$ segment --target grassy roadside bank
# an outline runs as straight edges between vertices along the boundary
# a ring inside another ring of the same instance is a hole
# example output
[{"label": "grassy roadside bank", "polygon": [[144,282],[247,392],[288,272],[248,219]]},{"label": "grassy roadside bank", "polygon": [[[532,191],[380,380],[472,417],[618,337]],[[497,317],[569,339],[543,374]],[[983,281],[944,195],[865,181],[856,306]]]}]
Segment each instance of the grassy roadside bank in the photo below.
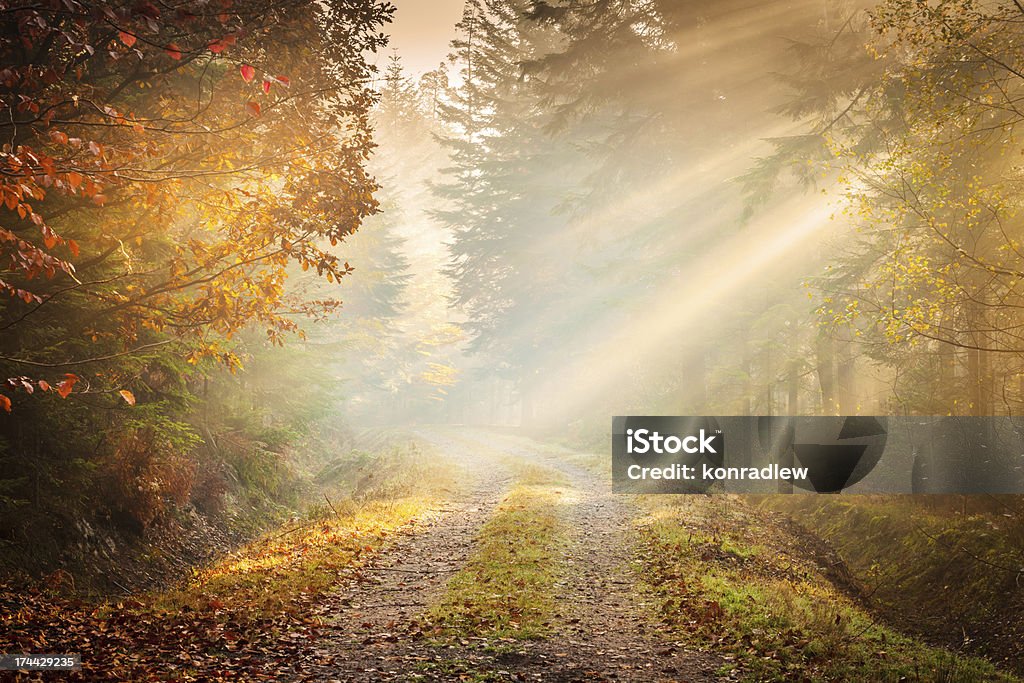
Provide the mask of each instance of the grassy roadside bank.
[{"label": "grassy roadside bank", "polygon": [[644,572],[644,588],[653,598],[659,622],[697,646],[723,653],[747,681],[840,681],[855,680],[959,683],[1020,680],[995,668],[988,660],[956,655],[895,631],[878,623],[856,597],[856,591],[843,589],[850,577],[843,575],[841,561],[811,537],[802,538],[781,527],[772,516],[733,496],[689,497],[651,496],[641,502],[646,512],[638,521],[638,546]]},{"label": "grassy roadside bank", "polygon": [[[918,508],[911,514],[906,500],[811,496],[730,497],[726,496],[636,496],[635,542],[639,582],[656,607],[654,618],[698,647],[726,655],[731,666],[751,680],[1018,681],[1022,664],[1024,595],[1016,583],[1017,572],[996,568],[1024,566],[1024,529],[1006,507],[1020,501],[976,501],[967,510],[988,509],[988,514],[955,514]],[[573,441],[568,456],[610,477],[606,433],[601,440]],[[962,626],[974,621],[976,641],[963,644]],[[936,637],[936,627],[946,627],[945,637]]]},{"label": "grassy roadside bank", "polygon": [[871,597],[871,606],[893,623],[907,624],[912,630],[938,642],[979,653],[1024,675],[1024,518],[1019,497],[951,500],[872,496],[838,497],[777,496],[764,499],[761,508],[783,513],[833,546]]},{"label": "grassy roadside bank", "polygon": [[302,666],[302,657],[309,656],[309,648],[302,645],[317,637],[321,619],[331,608],[327,597],[337,583],[356,578],[368,558],[385,546],[394,532],[410,524],[451,493],[457,480],[453,466],[440,454],[414,458],[408,451],[390,450],[370,459],[373,465],[349,469],[349,482],[358,496],[325,503],[310,510],[305,518],[287,523],[196,573],[189,581],[169,589],[98,604],[69,599],[43,589],[28,591],[0,591],[0,652],[49,652],[59,645],[61,652],[80,652],[83,657],[83,671],[69,675],[68,680],[255,680]]}]

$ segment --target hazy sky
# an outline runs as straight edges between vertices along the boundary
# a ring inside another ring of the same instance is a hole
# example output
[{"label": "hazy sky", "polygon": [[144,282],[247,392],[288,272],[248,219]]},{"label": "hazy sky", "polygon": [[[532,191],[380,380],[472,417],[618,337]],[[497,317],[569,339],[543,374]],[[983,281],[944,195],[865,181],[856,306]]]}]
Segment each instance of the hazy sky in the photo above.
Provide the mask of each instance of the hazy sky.
[{"label": "hazy sky", "polygon": [[419,74],[434,68],[445,58],[448,52],[448,43],[454,36],[454,26],[461,17],[464,0],[391,0],[397,9],[389,31],[391,38],[390,46],[375,59],[381,67],[385,64],[392,48],[397,48],[405,66],[412,73]]}]

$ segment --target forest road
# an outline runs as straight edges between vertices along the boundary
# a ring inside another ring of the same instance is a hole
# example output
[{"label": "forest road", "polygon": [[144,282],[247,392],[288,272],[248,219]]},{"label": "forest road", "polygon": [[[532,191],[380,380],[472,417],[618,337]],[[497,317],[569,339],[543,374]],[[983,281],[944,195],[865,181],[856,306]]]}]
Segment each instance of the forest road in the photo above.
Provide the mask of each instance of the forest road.
[{"label": "forest road", "polygon": [[[610,493],[610,482],[573,461],[572,452],[503,432],[467,427],[419,428],[414,435],[461,465],[466,481],[462,494],[410,529],[365,568],[364,579],[343,587],[331,597],[334,615],[331,635],[314,644],[320,665],[297,676],[295,680],[334,682],[371,681],[660,681],[691,682],[730,680],[716,673],[723,661],[705,653],[692,651],[660,634],[657,625],[644,617],[643,593],[637,589],[628,537],[632,512],[629,501]],[[477,534],[515,482],[513,468],[520,463],[560,473],[566,492],[557,509],[568,536],[559,557],[564,570],[555,588],[555,607],[549,635],[541,640],[491,639],[486,633],[455,639],[438,639],[430,633],[425,613],[444,596],[447,583],[471,556]]]}]

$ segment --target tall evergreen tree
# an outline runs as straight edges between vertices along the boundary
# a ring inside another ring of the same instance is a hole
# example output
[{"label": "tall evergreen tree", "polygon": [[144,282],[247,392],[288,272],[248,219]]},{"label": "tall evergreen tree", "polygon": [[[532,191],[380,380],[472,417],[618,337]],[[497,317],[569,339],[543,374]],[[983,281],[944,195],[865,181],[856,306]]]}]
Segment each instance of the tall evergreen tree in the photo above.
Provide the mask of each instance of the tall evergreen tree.
[{"label": "tall evergreen tree", "polygon": [[462,36],[454,42],[452,60],[459,67],[461,80],[439,112],[446,127],[445,145],[452,160],[436,190],[445,206],[436,215],[453,233],[450,274],[454,282],[453,303],[464,313],[473,351],[482,359],[482,369],[515,382],[529,418],[529,402],[539,377],[570,344],[560,331],[573,327],[578,312],[566,304],[577,285],[570,267],[574,248],[565,227],[567,218],[557,211],[581,174],[578,155],[567,138],[551,138],[544,133],[549,120],[537,79],[523,71],[523,64],[552,52],[560,43],[558,32],[526,18],[529,3],[501,0],[480,1],[469,1],[459,28]]}]

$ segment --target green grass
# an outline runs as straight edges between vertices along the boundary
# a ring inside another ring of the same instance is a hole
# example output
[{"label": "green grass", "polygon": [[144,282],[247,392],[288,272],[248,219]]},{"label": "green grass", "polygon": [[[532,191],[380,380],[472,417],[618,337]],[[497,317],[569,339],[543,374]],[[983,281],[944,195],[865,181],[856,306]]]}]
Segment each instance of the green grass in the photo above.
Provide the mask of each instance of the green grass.
[{"label": "green grass", "polygon": [[497,681],[508,681],[508,676],[489,671],[481,671],[478,662],[458,659],[424,662],[417,667],[422,673],[410,674],[408,680],[413,681],[437,681],[439,676],[446,680],[455,680],[467,683],[489,683]]},{"label": "green grass", "polygon": [[983,659],[959,656],[899,633],[876,622],[858,602],[826,578],[820,567],[807,557],[813,553],[767,515],[732,497],[695,497],[652,497],[644,501],[649,514],[640,520],[639,529],[644,582],[656,605],[657,617],[670,629],[694,645],[724,654],[744,678],[751,681],[895,681],[961,683],[1017,680]]},{"label": "green grass", "polygon": [[398,500],[368,503],[355,512],[317,520],[307,520],[263,536],[208,568],[200,571],[185,585],[154,595],[152,605],[155,610],[174,612],[187,608],[196,611],[230,609],[234,617],[249,621],[287,615],[301,615],[312,601],[336,585],[344,572],[361,566],[369,556],[380,550],[392,533],[428,510],[433,502],[425,497],[409,497]]},{"label": "green grass", "polygon": [[192,580],[180,586],[154,594],[146,600],[154,610],[172,612],[187,608],[198,611],[229,608],[235,617],[245,621],[304,614],[311,602],[335,586],[347,571],[356,569],[386,544],[391,534],[447,499],[457,482],[456,467],[439,454],[432,453],[425,457],[417,450],[411,455],[404,449],[393,448],[375,456],[362,469],[360,494],[356,497],[344,494],[311,507],[304,519],[287,523],[263,535],[210,566],[195,572]]},{"label": "green grass", "polygon": [[[1024,672],[1024,621],[1019,617],[1024,607],[1024,577],[1014,570],[1024,567],[1024,525],[1020,511],[1011,507],[1020,501],[1001,502],[990,497],[969,501],[927,500],[923,501],[906,497],[859,496],[849,497],[770,496],[760,504],[763,508],[784,513],[834,546],[854,575],[866,586],[874,605],[894,620],[913,625],[916,631],[959,640],[964,632],[973,637],[972,648],[986,656],[1004,658],[1009,667],[1016,663],[1018,675]],[[981,510],[964,515],[959,503]],[[946,629],[950,623],[958,626],[951,635]]]},{"label": "green grass", "polygon": [[559,502],[566,494],[552,471],[536,467],[518,466],[518,482],[479,532],[474,550],[466,566],[452,578],[440,603],[431,609],[430,618],[442,635],[450,636],[485,635],[496,638],[534,639],[543,637],[549,632],[556,602],[555,585],[563,570],[558,551],[564,542],[564,530],[557,513]]}]

